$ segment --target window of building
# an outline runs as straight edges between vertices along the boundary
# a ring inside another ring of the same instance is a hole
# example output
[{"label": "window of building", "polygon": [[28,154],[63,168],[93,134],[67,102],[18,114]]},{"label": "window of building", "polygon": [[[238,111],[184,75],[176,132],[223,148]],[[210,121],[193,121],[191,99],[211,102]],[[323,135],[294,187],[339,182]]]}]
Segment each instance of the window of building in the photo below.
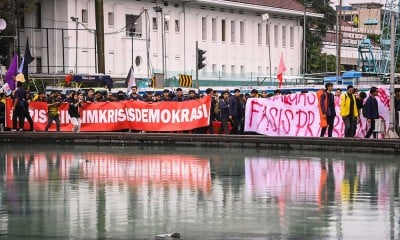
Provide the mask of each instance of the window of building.
[{"label": "window of building", "polygon": [[258,42],[259,45],[263,44],[262,43],[262,36],[261,23],[258,23],[257,28]]},{"label": "window of building", "polygon": [[113,26],[114,26],[114,16],[113,12],[108,12],[108,25]]},{"label": "window of building", "polygon": [[241,77],[245,77],[245,68],[242,64],[240,67],[240,75]]},{"label": "window of building", "polygon": [[279,38],[278,33],[278,27],[276,24],[274,27],[274,43],[275,47],[278,47],[278,36]]},{"label": "window of building", "polygon": [[158,26],[157,19],[158,18],[154,17],[152,19],[153,30],[158,30]]},{"label": "window of building", "polygon": [[262,73],[262,67],[260,66],[258,66],[258,75],[261,75]]},{"label": "window of building", "polygon": [[142,35],[142,27],[141,20],[142,22],[142,17],[137,15],[126,15],[126,20],[125,18],[126,24],[126,35],[128,36],[140,38]]},{"label": "window of building", "polygon": [[290,47],[294,47],[294,27],[290,27]]},{"label": "window of building", "polygon": [[221,38],[224,43],[226,40],[226,20],[223,19],[221,22]]},{"label": "window of building", "polygon": [[212,41],[216,41],[216,18],[212,18]]},{"label": "window of building", "polygon": [[207,40],[207,19],[206,17],[202,17],[202,40]]},{"label": "window of building", "polygon": [[168,19],[164,19],[164,31],[167,32],[169,31],[169,20]]},{"label": "window of building", "polygon": [[235,30],[236,30],[235,27],[236,27],[235,25],[235,21],[231,21],[231,42],[235,43],[234,42],[236,41]]},{"label": "window of building", "polygon": [[266,74],[270,75],[269,74],[270,69],[268,65],[266,68]]},{"label": "window of building", "polygon": [[293,68],[290,68],[290,72],[289,70],[290,74],[291,75],[293,76],[293,71],[294,73]]},{"label": "window of building", "polygon": [[269,24],[266,24],[266,35],[265,33],[266,37],[265,42],[268,47],[270,44],[270,33]]},{"label": "window of building", "polygon": [[176,19],[175,22],[175,32],[179,33],[180,31],[180,23],[178,19]]},{"label": "window of building", "polygon": [[235,65],[231,65],[231,72],[232,76],[235,76],[236,74],[236,70]]},{"label": "window of building", "polygon": [[36,3],[36,26],[37,28],[41,28],[41,3],[37,2],[39,3]]},{"label": "window of building", "polygon": [[87,9],[82,9],[82,16],[81,20],[82,18],[82,23],[88,23],[88,13]]},{"label": "window of building", "polygon": [[42,73],[42,61],[41,57],[35,57],[36,65],[36,73]]},{"label": "window of building", "polygon": [[212,64],[212,74],[213,76],[217,76],[218,75],[217,71],[217,67],[216,64]]},{"label": "window of building", "polygon": [[282,47],[286,47],[286,26],[282,26]]},{"label": "window of building", "polygon": [[226,65],[222,65],[222,77],[226,77]]},{"label": "window of building", "polygon": [[244,23],[242,20],[240,23],[240,43],[244,43],[245,41],[245,33],[244,35],[245,29]]}]

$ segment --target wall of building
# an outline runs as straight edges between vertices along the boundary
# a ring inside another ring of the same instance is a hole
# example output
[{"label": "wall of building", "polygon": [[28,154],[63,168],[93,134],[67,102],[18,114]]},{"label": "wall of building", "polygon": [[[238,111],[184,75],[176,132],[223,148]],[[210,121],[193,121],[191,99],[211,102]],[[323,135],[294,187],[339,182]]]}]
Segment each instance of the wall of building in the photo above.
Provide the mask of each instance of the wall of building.
[{"label": "wall of building", "polygon": [[[206,66],[199,74],[201,79],[240,79],[247,80],[256,79],[257,76],[276,75],[281,54],[283,54],[287,71],[284,75],[300,75],[301,69],[303,30],[299,23],[299,16],[290,15],[283,12],[279,14],[270,14],[269,21],[263,21],[259,12],[254,10],[215,6],[192,3],[172,2],[166,6],[159,4],[163,13],[156,13],[153,8],[157,4],[150,1],[137,1],[119,0],[119,1],[104,1],[105,59],[106,73],[119,77],[126,76],[133,59],[135,68],[135,76],[139,78],[148,78],[154,73],[163,73],[163,54],[162,39],[165,38],[165,48],[166,70],[168,78],[182,73],[195,75],[195,42],[199,41],[199,48],[206,50]],[[31,51],[34,56],[41,59],[43,73],[76,73],[88,74],[95,73],[96,60],[95,53],[95,11],[93,0],[75,0],[71,1],[51,0],[41,0],[42,29],[25,28],[23,37],[30,36]],[[126,15],[141,15],[137,20],[133,37],[128,35],[126,25]],[[25,17],[26,26],[35,27],[35,13]],[[169,29],[162,32],[162,15],[168,17]],[[69,17],[79,17],[78,27]],[[30,72],[36,72],[37,68],[33,62],[30,66]],[[225,20],[225,40],[222,39],[222,26]],[[241,22],[245,26],[241,42]],[[153,17],[157,23],[158,29],[153,28]],[[82,8],[87,14],[87,23],[82,13]],[[215,21],[215,38],[213,38],[213,21]],[[269,44],[266,40],[268,36],[267,29],[269,23]],[[76,44],[76,34],[78,34],[78,41]],[[206,26],[202,26],[205,20]]]}]

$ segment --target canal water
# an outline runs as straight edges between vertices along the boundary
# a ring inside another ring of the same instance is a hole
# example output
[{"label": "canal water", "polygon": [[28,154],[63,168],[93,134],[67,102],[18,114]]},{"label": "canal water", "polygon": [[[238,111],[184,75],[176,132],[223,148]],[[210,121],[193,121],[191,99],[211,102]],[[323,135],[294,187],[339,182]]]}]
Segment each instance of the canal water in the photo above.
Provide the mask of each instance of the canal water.
[{"label": "canal water", "polygon": [[400,239],[399,175],[400,159],[394,155],[382,155],[335,152],[278,151],[249,149],[145,146],[87,146],[1,145],[0,153],[0,239],[155,239],[162,234],[179,233],[182,239]]}]

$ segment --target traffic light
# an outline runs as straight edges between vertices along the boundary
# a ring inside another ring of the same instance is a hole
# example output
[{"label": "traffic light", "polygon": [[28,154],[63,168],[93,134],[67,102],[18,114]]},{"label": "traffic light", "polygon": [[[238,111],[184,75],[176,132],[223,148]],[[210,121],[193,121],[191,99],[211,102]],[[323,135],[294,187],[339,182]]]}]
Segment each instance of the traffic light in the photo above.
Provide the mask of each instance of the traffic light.
[{"label": "traffic light", "polygon": [[197,49],[197,66],[198,70],[203,69],[206,65],[205,61],[206,59],[205,55],[206,51],[201,49]]}]

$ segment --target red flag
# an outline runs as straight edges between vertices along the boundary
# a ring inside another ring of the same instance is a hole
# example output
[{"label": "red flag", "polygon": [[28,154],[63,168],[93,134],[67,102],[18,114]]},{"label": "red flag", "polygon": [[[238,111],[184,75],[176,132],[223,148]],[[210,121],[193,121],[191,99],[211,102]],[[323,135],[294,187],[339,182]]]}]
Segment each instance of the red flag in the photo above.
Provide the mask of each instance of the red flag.
[{"label": "red flag", "polygon": [[279,81],[279,88],[281,88],[283,80],[283,74],[286,70],[286,67],[284,63],[283,55],[282,53],[280,58],[278,70],[277,77]]}]

